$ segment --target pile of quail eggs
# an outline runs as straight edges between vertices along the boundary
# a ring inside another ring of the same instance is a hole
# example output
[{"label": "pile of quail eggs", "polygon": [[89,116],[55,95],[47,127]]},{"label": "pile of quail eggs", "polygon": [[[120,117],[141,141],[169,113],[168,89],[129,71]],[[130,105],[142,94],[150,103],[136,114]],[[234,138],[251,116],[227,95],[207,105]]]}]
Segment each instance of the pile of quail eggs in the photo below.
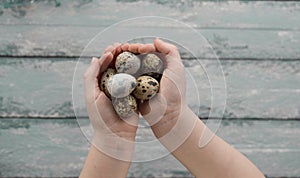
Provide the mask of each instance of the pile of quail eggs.
[{"label": "pile of quail eggs", "polygon": [[109,68],[103,72],[100,83],[100,88],[112,101],[112,103],[116,112],[120,117],[124,119],[130,117],[137,108],[137,101],[140,100],[141,101],[148,100],[155,96],[159,89],[159,82],[161,78],[163,70],[163,63],[159,56],[159,55],[153,53],[140,55],[136,55],[130,52],[125,51],[127,52],[123,52],[117,56],[115,61],[114,68]]}]

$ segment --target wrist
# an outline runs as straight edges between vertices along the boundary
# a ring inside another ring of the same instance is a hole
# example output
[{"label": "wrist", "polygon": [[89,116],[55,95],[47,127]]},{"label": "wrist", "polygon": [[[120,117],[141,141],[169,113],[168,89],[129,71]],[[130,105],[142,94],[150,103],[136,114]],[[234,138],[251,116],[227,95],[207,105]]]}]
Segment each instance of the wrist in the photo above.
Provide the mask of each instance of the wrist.
[{"label": "wrist", "polygon": [[98,150],[111,157],[119,160],[126,161],[131,161],[134,152],[135,140],[136,133],[121,132],[115,133],[105,133],[95,132],[93,138],[92,143]]},{"label": "wrist", "polygon": [[174,126],[175,125],[182,114],[183,110],[189,109],[187,105],[185,103],[181,105],[172,105],[167,106],[163,115],[160,119],[160,120],[151,126],[152,130],[158,139],[159,138],[161,137],[170,131]]},{"label": "wrist", "polygon": [[151,126],[151,128],[156,137],[159,138],[163,136],[169,132],[174,126],[177,122],[180,116],[180,112],[178,110],[176,111],[168,112],[168,111],[164,114],[158,122]]},{"label": "wrist", "polygon": [[190,135],[195,126],[197,121],[198,121],[198,117],[189,109],[187,105],[183,105],[179,111],[181,111],[177,113],[173,112],[165,116],[161,121],[151,127],[154,133],[159,140],[168,150],[172,152],[173,151],[181,145]]}]

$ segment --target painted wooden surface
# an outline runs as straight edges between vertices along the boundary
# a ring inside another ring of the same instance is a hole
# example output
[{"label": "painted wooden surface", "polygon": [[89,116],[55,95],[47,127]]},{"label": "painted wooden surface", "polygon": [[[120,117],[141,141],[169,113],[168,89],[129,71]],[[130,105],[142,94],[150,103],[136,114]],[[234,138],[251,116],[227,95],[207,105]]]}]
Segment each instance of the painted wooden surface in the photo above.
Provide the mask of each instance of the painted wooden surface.
[{"label": "painted wooden surface", "polygon": [[[0,119],[0,137],[1,143],[0,160],[0,176],[49,177],[70,177],[78,175],[81,169],[88,151],[88,141],[83,137],[75,119],[53,119],[49,120],[41,119]],[[223,120],[221,126],[217,134],[227,141],[244,154],[251,160],[268,176],[296,176],[300,174],[299,166],[300,146],[299,133],[300,135],[300,122],[296,121],[277,121],[231,120]],[[142,163],[133,163],[130,169],[129,176],[141,177],[142,176],[164,176],[169,177],[173,176],[180,177],[189,175],[186,169],[175,159],[171,155],[154,161]],[[141,141],[143,137],[143,133],[146,133],[147,128],[143,128],[138,131],[138,136]]]},{"label": "painted wooden surface", "polygon": [[265,1],[205,1],[191,0],[187,1],[175,0],[171,1],[157,0],[119,0],[115,1],[105,0],[78,0],[74,1],[60,0],[57,7],[54,0],[34,1],[14,1],[5,0],[1,4],[1,24],[8,25],[24,24],[29,25],[46,25],[53,26],[57,25],[68,26],[107,26],[125,19],[141,16],[150,16],[157,15],[158,11],[160,16],[166,16],[186,22],[196,27],[211,28],[229,28],[278,29],[299,30],[300,26],[298,22],[299,18],[299,2],[291,1],[263,2]]},{"label": "painted wooden surface", "polygon": [[[4,56],[59,56],[63,57],[70,56],[80,56],[83,49],[89,43],[91,39],[104,29],[103,27],[78,27],[74,26],[66,27],[62,26],[56,27],[39,26],[39,27],[27,25],[18,27],[12,26],[8,26],[0,29],[0,33],[2,38],[2,42],[0,48],[0,54]],[[288,59],[286,60],[296,59],[300,56],[298,48],[299,45],[300,33],[299,31],[291,31],[287,32],[281,31],[247,30],[232,29],[228,30],[221,29],[219,30],[206,30],[198,30],[204,37],[208,39],[210,43],[220,58],[250,58],[259,59],[263,58],[272,59]],[[177,30],[170,27],[162,29],[154,27],[156,28],[152,29],[158,32],[164,30],[174,34],[178,34]],[[91,56],[97,56],[102,53],[96,48],[92,48],[89,52]],[[135,33],[128,27],[127,32],[130,33]],[[205,53],[197,56],[201,58],[205,57]],[[183,33],[181,37],[185,38],[188,34]],[[139,29],[146,32],[150,28]],[[206,48],[200,46],[199,49]],[[121,41],[119,42],[123,43],[126,41]]]},{"label": "painted wooden surface", "polygon": [[[299,59],[299,52],[298,48],[300,35],[299,30],[299,18],[300,20],[299,2],[238,2],[234,1],[224,2],[206,2],[188,1],[189,3],[182,1],[149,1],[125,2],[120,1],[116,2],[112,1],[80,1],[62,1],[59,6],[55,7],[53,3],[47,2],[34,3],[18,8],[12,8],[17,5],[11,5],[6,8],[2,8],[2,14],[0,17],[0,32],[1,36],[0,49],[0,55],[29,56],[35,55],[42,56],[79,56],[86,45],[94,36],[110,25],[124,19],[147,15],[158,15],[154,12],[159,12],[159,15],[180,20],[198,29],[209,41],[221,58],[252,58]],[[166,27],[166,30],[172,33],[177,33],[176,29]],[[100,53],[97,49],[93,49],[90,54],[95,55]],[[155,24],[155,28],[159,31],[160,24]]]},{"label": "painted wooden surface", "polygon": [[[220,88],[213,88],[216,96],[223,96],[227,93],[227,102],[224,117],[229,118],[294,119],[300,118],[300,102],[299,98],[300,94],[300,61],[287,62],[283,61],[272,61],[226,60],[221,63],[224,73],[227,86],[227,91]],[[53,59],[37,58],[33,59],[29,58],[2,58],[0,62],[0,117],[74,117],[74,113],[72,103],[72,84],[73,76],[77,59],[71,59],[57,58]],[[204,70],[216,70],[218,66],[213,65],[209,65],[209,61],[201,61],[208,65],[201,67],[195,60],[183,60],[187,70],[198,83],[193,83],[192,79],[187,77],[187,103],[197,112],[200,101],[200,118],[207,118],[212,100],[211,87]],[[86,59],[86,62],[79,61],[77,71],[82,71],[78,78],[76,78],[77,82],[74,86],[78,88],[82,88],[81,94],[83,95],[82,76],[89,63],[90,59]],[[80,105],[75,105],[82,111],[77,116],[88,116],[85,112],[84,97]],[[222,81],[222,77],[216,76],[210,76],[210,80],[217,80]],[[221,114],[223,105],[216,105],[216,109]],[[198,92],[199,96],[199,101],[193,95]]]},{"label": "painted wooden surface", "polygon": [[[74,1],[62,0],[43,0],[35,1],[19,0],[15,1],[5,0],[0,2],[0,177],[77,177],[88,151],[88,142],[82,135],[74,117],[72,105],[72,77],[77,60],[87,43],[102,30],[119,21],[140,16],[151,16],[156,15],[173,18],[184,22],[193,27],[207,39],[220,59],[227,85],[227,102],[224,117],[230,119],[223,121],[218,134],[247,156],[269,177],[300,177],[299,117],[300,113],[300,40],[300,1],[204,1],[190,0],[186,1],[176,0],[172,1],[158,0],[78,0]],[[210,87],[202,68],[213,71],[218,68],[208,54],[209,46],[203,46],[193,40],[193,35],[169,24],[147,24],[134,24],[121,30],[128,35],[134,34],[133,28],[137,28],[145,33],[167,32],[171,36],[177,35],[199,49],[194,56],[181,51],[187,71],[200,80],[197,84],[200,98],[200,110],[193,96],[187,96],[189,104],[195,111],[199,109],[201,118],[207,117],[210,110]],[[172,156],[149,162],[132,164],[129,175],[137,177],[143,176],[156,177],[166,176],[185,177],[190,175]],[[88,56],[99,56],[101,52],[97,46],[87,51]],[[86,116],[84,105],[79,103],[78,107],[82,117]],[[215,87],[216,97],[222,97],[224,90]],[[84,71],[90,58],[80,64],[80,70]],[[193,57],[200,58],[204,65],[201,67]],[[192,94],[195,89],[189,83],[188,88]],[[216,109],[220,114],[223,107],[217,105]],[[214,80],[221,81],[220,76],[212,76]],[[138,133],[149,133],[140,129]],[[36,119],[41,116],[45,119]]]}]

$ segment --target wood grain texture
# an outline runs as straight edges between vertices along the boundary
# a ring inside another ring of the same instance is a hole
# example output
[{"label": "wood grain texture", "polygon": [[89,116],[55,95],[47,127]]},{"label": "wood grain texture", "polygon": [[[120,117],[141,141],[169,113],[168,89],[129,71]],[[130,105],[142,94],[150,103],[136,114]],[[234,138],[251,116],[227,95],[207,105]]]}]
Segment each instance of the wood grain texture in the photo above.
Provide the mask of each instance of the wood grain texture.
[{"label": "wood grain texture", "polygon": [[[0,17],[0,33],[1,37],[0,46],[0,55],[17,56],[79,56],[86,45],[93,37],[107,27],[115,23],[128,18],[132,18],[144,15],[155,15],[159,12],[160,16],[168,17],[185,22],[198,30],[211,44],[220,58],[236,58],[299,59],[299,50],[298,50],[300,34],[299,21],[300,15],[299,2],[238,2],[234,1],[224,2],[205,2],[189,1],[189,3],[182,1],[163,2],[159,1],[139,1],[135,2],[109,1],[62,1],[57,7],[52,3],[42,2],[30,4],[14,9],[14,4],[10,7],[2,9],[3,13]],[[167,31],[177,36],[180,35],[188,41],[191,37],[191,34],[187,32],[180,33],[180,29],[169,27],[168,29],[168,24],[157,24],[143,28],[138,24],[137,26],[140,31]],[[88,53],[92,56],[101,53],[98,48],[94,48]],[[135,33],[132,28],[123,30],[123,34],[130,33]],[[198,53],[196,57],[206,57],[205,53]],[[193,41],[195,46],[199,45],[197,41]],[[116,41],[116,38],[112,38],[112,43]],[[16,14],[23,14],[21,17]],[[201,52],[202,45],[199,50]]]},{"label": "wood grain texture", "polygon": [[[0,153],[0,175],[3,177],[16,177],[20,176],[25,177],[77,177],[82,167],[87,154],[89,145],[78,127],[76,120],[70,119],[53,119],[49,120],[41,119],[0,119],[0,138],[1,142]],[[282,176],[291,177],[300,175],[299,159],[295,159],[300,156],[299,141],[300,122],[296,121],[276,121],[228,120],[222,122],[217,134],[227,141],[243,153],[261,169],[263,173],[269,176],[280,177]],[[163,176],[168,177],[185,177],[190,175],[186,169],[170,155],[161,159],[142,163],[132,163],[128,176],[139,177],[144,176],[159,177]],[[145,130],[140,130],[141,135],[137,136],[142,138],[147,131]]]},{"label": "wood grain texture", "polygon": [[300,17],[300,10],[299,12],[300,3],[296,1],[279,1],[275,2],[257,1],[205,1],[203,2],[196,0],[183,1],[179,0],[168,1],[156,0],[118,0],[114,1],[108,0],[76,0],[72,1],[62,0],[55,1],[47,0],[41,0],[37,1],[11,1],[0,5],[1,12],[0,25],[24,25],[47,26],[102,26],[107,26],[125,19],[141,16],[151,16],[156,15],[173,18],[187,23],[195,27],[206,28],[227,28],[250,29],[273,29],[300,30],[299,19]]},{"label": "wood grain texture", "polygon": [[[207,118],[212,110],[222,116],[222,99],[225,93],[227,97],[224,117],[218,134],[253,161],[268,177],[299,177],[300,173],[300,147],[299,143],[300,127],[300,57],[300,2],[294,1],[230,1],[166,0],[79,0],[71,1],[65,0],[11,1],[5,0],[0,2],[0,171],[0,177],[77,177],[81,169],[88,151],[89,144],[82,134],[74,117],[72,101],[72,79],[78,57],[93,37],[106,28],[119,21],[140,16],[150,16],[157,15],[182,21],[195,29],[207,39],[215,52],[220,58],[226,82],[226,92],[221,85],[213,87],[216,100],[215,107],[211,108],[211,85],[205,72],[217,70],[218,66],[211,58],[211,47],[193,39],[194,35],[180,27],[162,23],[152,24],[133,24],[121,30],[119,34],[114,34],[107,37],[107,43],[113,43],[125,34],[131,36],[136,33],[136,29],[146,34],[168,33],[169,37],[176,36],[189,43],[193,48],[194,55],[180,48],[186,70],[197,80],[196,84],[188,78],[188,90],[187,99],[190,107],[202,118]],[[141,163],[133,163],[128,176],[137,177],[160,177],[164,176],[183,177],[191,176],[187,170],[171,156],[154,161]],[[87,58],[80,62],[77,69],[80,75],[76,87],[83,92],[82,76],[91,58]],[[91,56],[99,56],[106,44],[98,44],[87,49],[84,55]],[[75,107],[85,122],[87,114],[85,110],[84,102],[80,102]],[[212,75],[208,77],[217,83],[222,83],[222,76]],[[142,140],[150,131],[140,129],[138,139]],[[200,106],[195,95],[198,91]],[[212,126],[216,125],[217,120],[213,120]],[[136,42],[149,42],[143,39]],[[82,97],[83,93],[79,93],[77,97]],[[203,63],[198,62],[195,57]]]},{"label": "wood grain texture", "polygon": [[[80,56],[83,50],[86,46],[97,34],[101,32],[105,28],[91,27],[60,27],[62,26],[54,27],[18,25],[16,26],[5,26],[4,28],[0,28],[1,39],[0,48],[0,55],[5,56],[67,56]],[[216,29],[210,30],[204,29],[197,31],[207,39],[217,55],[221,58],[249,58],[260,59],[264,58],[269,59],[299,59],[300,54],[298,47],[300,44],[300,31],[284,31],[244,30],[235,29],[231,30]],[[195,34],[185,31],[183,32],[178,29],[164,27],[160,28],[156,27],[150,28],[151,27],[137,28],[144,33],[148,33],[147,31],[154,33],[159,33],[162,31],[167,31],[170,35],[178,35],[187,40],[192,39]],[[210,46],[201,46],[198,41],[190,41],[197,49],[195,56],[201,58],[207,58],[207,54],[202,52],[206,50]],[[87,52],[89,56],[98,56],[103,52],[95,47],[93,48],[89,48]],[[132,34],[137,33],[131,28],[123,29],[120,33]],[[113,43],[119,39],[117,37],[111,36],[111,43]],[[124,44],[127,41],[118,41]]]},{"label": "wood grain texture", "polygon": [[[211,108],[212,100],[211,86],[214,91],[215,97],[221,99],[227,95],[227,100],[224,116],[226,118],[295,119],[300,118],[299,110],[300,102],[299,97],[300,61],[264,61],[230,60],[222,61],[221,63],[226,81],[227,90],[219,86],[212,87],[210,81],[221,84],[223,80],[223,76],[213,75],[207,76],[205,71],[216,71],[219,66],[209,60],[201,60],[202,67],[198,61],[194,60],[183,60],[186,67],[187,77],[187,102],[200,117],[204,118],[208,117],[211,109],[215,109],[217,113],[222,114],[222,101],[217,100],[214,104],[215,108]],[[72,87],[73,75],[76,67],[77,59],[65,58],[1,58],[0,63],[0,117],[74,117],[72,101]],[[90,59],[86,58],[78,62],[75,78],[76,83],[74,85],[78,92],[74,97],[82,100],[76,103],[75,107],[79,112],[79,116],[87,116],[85,109],[83,94],[84,91],[82,77],[89,63]],[[198,93],[199,99],[195,97]]]}]

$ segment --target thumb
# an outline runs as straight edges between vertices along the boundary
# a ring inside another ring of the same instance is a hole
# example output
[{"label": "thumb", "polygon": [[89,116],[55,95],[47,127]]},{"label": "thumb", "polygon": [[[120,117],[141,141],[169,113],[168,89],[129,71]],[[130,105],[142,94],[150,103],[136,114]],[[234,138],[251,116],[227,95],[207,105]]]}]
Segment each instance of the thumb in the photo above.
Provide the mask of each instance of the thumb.
[{"label": "thumb", "polygon": [[[169,93],[168,90],[172,88],[174,96],[175,95],[180,95],[181,100],[184,101],[185,96],[186,84],[185,73],[185,69],[181,59],[180,55],[176,46],[172,44],[168,43],[165,42],[159,39],[155,39],[154,44],[156,50],[164,54],[165,55],[162,59],[164,63],[164,70],[160,85],[160,91],[163,93]],[[168,97],[168,101],[173,101],[171,100],[176,99],[176,97]],[[167,94],[166,96],[171,96]]]},{"label": "thumb", "polygon": [[175,45],[168,43],[165,42],[157,38],[154,41],[154,45],[157,51],[162,53],[162,54],[174,57],[177,59],[180,59],[180,57],[177,47]]},{"label": "thumb", "polygon": [[159,39],[155,39],[154,44],[154,45],[157,51],[165,55],[162,59],[165,65],[165,71],[171,71],[175,73],[178,73],[178,75],[183,75],[183,71],[184,67],[182,63],[182,61],[180,55],[176,46],[172,44],[168,43],[165,42]]},{"label": "thumb", "polygon": [[143,116],[144,118],[149,124],[151,126],[155,124],[160,121],[166,113],[167,109],[167,102],[165,98],[161,93],[157,93],[154,97],[149,100],[142,103],[139,103],[139,110]]},{"label": "thumb", "polygon": [[90,65],[84,75],[85,97],[86,96],[87,101],[94,101],[95,98],[100,94],[100,90],[98,82],[98,78],[103,69],[106,68],[109,63],[112,59],[112,54],[110,53],[106,53],[99,59],[94,57],[92,60]]}]

